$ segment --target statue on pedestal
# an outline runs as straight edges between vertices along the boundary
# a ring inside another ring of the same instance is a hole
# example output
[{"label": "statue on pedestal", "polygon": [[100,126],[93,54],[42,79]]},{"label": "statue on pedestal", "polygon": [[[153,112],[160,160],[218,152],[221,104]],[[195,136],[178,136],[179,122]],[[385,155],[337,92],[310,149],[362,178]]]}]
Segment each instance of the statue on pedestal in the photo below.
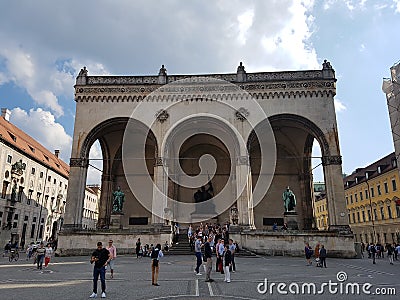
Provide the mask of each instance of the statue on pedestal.
[{"label": "statue on pedestal", "polygon": [[124,200],[125,195],[124,194],[121,190],[119,186],[118,185],[117,191],[114,191],[113,194],[113,213],[122,213],[122,211]]},{"label": "statue on pedestal", "polygon": [[296,201],[295,194],[290,190],[289,185],[284,192],[282,197],[283,199],[285,211],[286,212],[294,211],[294,210],[296,206]]}]

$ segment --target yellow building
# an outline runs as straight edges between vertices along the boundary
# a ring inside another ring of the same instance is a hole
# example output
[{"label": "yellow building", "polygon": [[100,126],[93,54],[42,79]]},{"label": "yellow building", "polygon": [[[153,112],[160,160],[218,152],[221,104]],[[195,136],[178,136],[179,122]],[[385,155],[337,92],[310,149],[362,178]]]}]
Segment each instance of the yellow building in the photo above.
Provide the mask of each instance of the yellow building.
[{"label": "yellow building", "polygon": [[[371,242],[390,243],[396,243],[400,242],[400,205],[399,174],[395,154],[393,153],[364,168],[358,168],[350,175],[344,178],[344,188],[350,226],[355,236],[355,241],[367,243]],[[326,199],[322,193],[314,198],[314,211],[317,229],[326,230],[329,218],[326,205]]]}]

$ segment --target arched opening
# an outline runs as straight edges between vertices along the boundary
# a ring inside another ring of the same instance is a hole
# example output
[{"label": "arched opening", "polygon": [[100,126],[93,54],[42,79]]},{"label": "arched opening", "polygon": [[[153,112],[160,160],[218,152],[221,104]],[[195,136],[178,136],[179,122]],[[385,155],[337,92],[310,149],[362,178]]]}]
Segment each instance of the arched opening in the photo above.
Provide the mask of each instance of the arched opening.
[{"label": "arched opening", "polygon": [[[257,228],[271,229],[274,223],[281,226],[285,221],[284,217],[285,209],[283,199],[283,193],[288,186],[295,194],[296,200],[296,206],[294,210],[297,214],[298,228],[302,230],[308,230],[316,227],[313,212],[313,200],[314,195],[313,182],[313,156],[312,151],[314,140],[316,140],[322,145],[321,150],[322,153],[329,153],[329,147],[321,130],[314,124],[303,117],[295,115],[283,114],[273,116],[257,125],[256,132],[262,132],[262,126],[267,126],[266,122],[269,122],[272,127],[276,143],[276,166],[272,182],[262,201],[254,208],[254,212]],[[270,159],[267,157],[261,157],[260,144],[259,140],[256,134],[251,134],[248,143],[248,147],[250,158],[250,164],[252,176],[252,184],[254,188],[260,175],[260,163],[261,159]],[[321,160],[319,156],[319,164]]]}]

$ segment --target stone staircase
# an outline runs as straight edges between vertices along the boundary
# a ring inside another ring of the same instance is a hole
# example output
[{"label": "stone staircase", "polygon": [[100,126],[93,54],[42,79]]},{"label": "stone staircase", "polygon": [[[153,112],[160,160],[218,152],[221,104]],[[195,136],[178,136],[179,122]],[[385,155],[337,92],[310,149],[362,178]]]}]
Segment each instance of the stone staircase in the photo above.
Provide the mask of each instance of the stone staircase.
[{"label": "stone staircase", "polygon": [[[180,233],[178,239],[178,244],[174,244],[170,247],[168,252],[164,254],[171,255],[195,255],[193,254],[195,253],[190,251],[190,246],[188,238],[186,233]],[[256,257],[256,254],[246,249],[240,248],[240,251],[234,256],[239,257]]]}]

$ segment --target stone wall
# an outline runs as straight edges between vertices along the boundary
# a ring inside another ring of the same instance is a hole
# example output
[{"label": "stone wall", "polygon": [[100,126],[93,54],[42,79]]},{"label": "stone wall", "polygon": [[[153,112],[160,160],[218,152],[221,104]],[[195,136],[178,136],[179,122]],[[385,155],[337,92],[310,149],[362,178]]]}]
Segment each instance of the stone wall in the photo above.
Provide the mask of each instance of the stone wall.
[{"label": "stone wall", "polygon": [[308,242],[313,249],[314,249],[317,243],[324,244],[328,257],[348,258],[352,258],[356,257],[356,253],[354,245],[354,238],[352,234],[340,234],[333,232],[324,231],[312,232],[277,232],[255,231],[247,231],[249,232],[231,233],[230,237],[238,242],[240,246],[261,255],[282,256],[305,256],[304,252],[305,242]]},{"label": "stone wall", "polygon": [[142,246],[146,244],[151,244],[155,245],[159,242],[162,246],[167,240],[170,244],[172,238],[171,233],[162,231],[156,232],[136,231],[106,230],[108,231],[85,231],[65,232],[61,232],[59,236],[58,245],[56,255],[63,256],[89,255],[97,248],[97,242],[100,241],[103,243],[103,247],[107,246],[109,239],[113,240],[114,244],[117,248],[117,254],[131,254],[135,253],[135,245],[138,238],[141,239]]}]

